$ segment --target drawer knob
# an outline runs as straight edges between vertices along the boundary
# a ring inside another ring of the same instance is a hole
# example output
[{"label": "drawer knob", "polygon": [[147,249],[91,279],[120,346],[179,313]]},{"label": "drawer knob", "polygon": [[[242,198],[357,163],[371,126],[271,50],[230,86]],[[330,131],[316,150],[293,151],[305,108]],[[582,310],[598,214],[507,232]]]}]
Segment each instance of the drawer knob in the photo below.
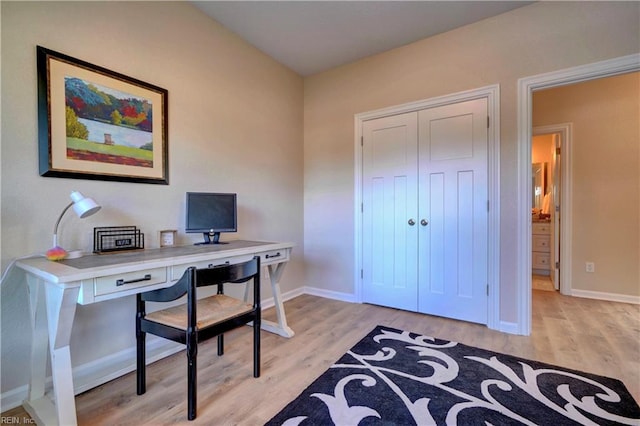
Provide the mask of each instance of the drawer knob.
[{"label": "drawer knob", "polygon": [[152,278],[151,274],[146,274],[143,278],[139,278],[126,281],[123,279],[118,279],[116,282],[116,286],[121,286],[126,284],[130,284],[145,281],[150,281]]},{"label": "drawer knob", "polygon": [[412,219],[409,219],[408,223],[410,226],[414,226],[416,222]]}]

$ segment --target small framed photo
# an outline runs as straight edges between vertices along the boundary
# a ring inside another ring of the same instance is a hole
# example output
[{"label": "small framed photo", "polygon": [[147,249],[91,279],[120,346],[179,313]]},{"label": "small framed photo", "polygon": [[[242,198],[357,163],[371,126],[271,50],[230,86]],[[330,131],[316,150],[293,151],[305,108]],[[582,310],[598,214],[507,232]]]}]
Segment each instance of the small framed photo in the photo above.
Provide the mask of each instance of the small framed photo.
[{"label": "small framed photo", "polygon": [[175,246],[177,241],[177,230],[161,230],[160,232],[159,230],[159,235],[160,247],[164,247]]}]

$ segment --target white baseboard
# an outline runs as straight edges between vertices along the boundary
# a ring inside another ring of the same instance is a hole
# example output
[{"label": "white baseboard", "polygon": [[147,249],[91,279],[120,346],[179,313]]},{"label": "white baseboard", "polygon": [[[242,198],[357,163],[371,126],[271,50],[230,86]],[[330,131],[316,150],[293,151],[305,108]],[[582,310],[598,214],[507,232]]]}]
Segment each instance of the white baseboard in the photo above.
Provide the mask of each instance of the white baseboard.
[{"label": "white baseboard", "polygon": [[[283,302],[290,300],[301,295],[306,294],[304,286],[300,288],[297,288],[281,294]],[[264,310],[275,306],[275,302],[272,296],[272,298],[261,301],[261,306],[262,310]]]},{"label": "white baseboard", "polygon": [[640,296],[623,295],[621,294],[592,291],[575,289],[571,289],[571,296],[593,299],[625,303],[636,304],[640,304]]},{"label": "white baseboard", "polygon": [[1,412],[20,406],[27,396],[28,386],[24,385],[17,388],[9,390],[9,391],[2,393],[0,401]]},{"label": "white baseboard", "polygon": [[[85,364],[73,368],[74,390],[76,395],[86,391],[102,384],[136,370],[136,348],[132,347]],[[172,355],[185,349],[186,346],[150,335],[148,335],[146,345],[147,365],[166,357]]]},{"label": "white baseboard", "polygon": [[523,334],[518,324],[513,322],[499,321],[498,328],[497,332],[498,331],[511,334],[521,335]]},{"label": "white baseboard", "polygon": [[329,299],[337,300],[352,303],[357,303],[355,295],[350,293],[346,293],[338,292],[312,287],[304,287],[304,294],[307,294],[321,297]]}]

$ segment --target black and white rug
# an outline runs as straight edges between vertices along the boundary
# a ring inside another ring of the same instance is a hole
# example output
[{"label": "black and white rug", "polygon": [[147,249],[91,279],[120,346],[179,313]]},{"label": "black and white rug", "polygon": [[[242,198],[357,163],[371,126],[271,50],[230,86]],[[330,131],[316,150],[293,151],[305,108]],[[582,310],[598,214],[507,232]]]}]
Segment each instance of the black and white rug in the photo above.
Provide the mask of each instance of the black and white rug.
[{"label": "black and white rug", "polygon": [[640,408],[623,384],[618,380],[563,368],[493,352],[461,344],[386,327],[378,326],[340,359],[270,421],[268,425],[449,425],[608,425],[613,424],[640,425]]}]

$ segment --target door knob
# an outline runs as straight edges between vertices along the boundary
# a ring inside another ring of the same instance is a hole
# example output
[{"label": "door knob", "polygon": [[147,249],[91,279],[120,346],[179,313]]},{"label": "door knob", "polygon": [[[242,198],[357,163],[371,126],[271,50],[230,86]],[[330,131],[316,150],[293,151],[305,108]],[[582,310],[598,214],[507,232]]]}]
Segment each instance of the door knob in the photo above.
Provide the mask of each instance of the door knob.
[{"label": "door knob", "polygon": [[424,219],[422,219],[420,223],[422,226],[426,226],[428,225],[428,221]]},{"label": "door knob", "polygon": [[408,223],[410,226],[414,226],[416,222],[412,219],[409,219]]}]

